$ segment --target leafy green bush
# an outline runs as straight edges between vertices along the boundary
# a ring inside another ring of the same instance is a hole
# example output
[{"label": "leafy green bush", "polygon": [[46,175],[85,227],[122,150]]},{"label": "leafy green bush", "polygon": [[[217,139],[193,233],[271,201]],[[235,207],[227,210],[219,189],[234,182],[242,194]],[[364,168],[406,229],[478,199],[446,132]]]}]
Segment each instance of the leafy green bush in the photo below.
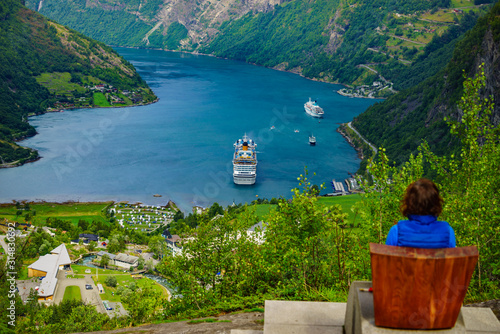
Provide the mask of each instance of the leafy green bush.
[{"label": "leafy green bush", "polygon": [[117,285],[117,278],[114,276],[113,276],[110,275],[105,278],[105,284],[108,286],[112,287],[116,287]]}]

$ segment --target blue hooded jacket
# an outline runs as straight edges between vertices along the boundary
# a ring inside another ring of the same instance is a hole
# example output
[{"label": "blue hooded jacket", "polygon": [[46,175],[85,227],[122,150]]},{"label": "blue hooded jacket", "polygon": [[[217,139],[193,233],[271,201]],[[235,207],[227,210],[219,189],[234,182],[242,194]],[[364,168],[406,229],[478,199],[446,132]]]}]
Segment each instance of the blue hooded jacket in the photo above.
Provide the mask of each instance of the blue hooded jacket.
[{"label": "blue hooded jacket", "polygon": [[446,221],[438,221],[436,216],[429,215],[409,215],[407,220],[399,221],[398,224],[393,226],[390,230],[386,240],[386,245],[421,248],[451,248],[456,247],[455,235],[451,226]]}]

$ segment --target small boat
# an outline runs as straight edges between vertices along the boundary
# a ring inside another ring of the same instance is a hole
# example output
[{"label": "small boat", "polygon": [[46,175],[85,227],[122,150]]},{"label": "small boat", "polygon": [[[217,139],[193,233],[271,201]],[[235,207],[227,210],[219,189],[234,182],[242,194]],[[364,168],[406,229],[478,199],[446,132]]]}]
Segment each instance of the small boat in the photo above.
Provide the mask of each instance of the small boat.
[{"label": "small boat", "polygon": [[273,126],[271,126],[270,130],[276,129],[275,128],[274,124]]},{"label": "small boat", "polygon": [[299,130],[297,129],[294,130],[295,133],[299,133]]},{"label": "small boat", "polygon": [[316,137],[312,135],[310,135],[309,138],[309,144],[312,145],[316,145]]},{"label": "small boat", "polygon": [[152,196],[157,197],[162,197],[162,195],[160,194],[155,194]]}]

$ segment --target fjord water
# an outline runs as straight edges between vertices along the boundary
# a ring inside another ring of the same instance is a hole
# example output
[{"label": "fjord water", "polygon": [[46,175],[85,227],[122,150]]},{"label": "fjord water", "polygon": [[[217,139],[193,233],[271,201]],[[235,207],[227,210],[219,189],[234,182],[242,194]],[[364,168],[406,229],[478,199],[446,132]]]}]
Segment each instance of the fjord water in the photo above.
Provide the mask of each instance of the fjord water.
[{"label": "fjord water", "polygon": [[[313,184],[325,183],[327,192],[331,191],[330,180],[343,180],[358,169],[360,161],[355,151],[336,131],[339,123],[348,122],[376,100],[346,98],[335,93],[340,86],[308,80],[296,75],[233,61],[204,56],[160,51],[117,48],[118,52],[133,64],[160,99],[157,103],[141,107],[84,109],[46,114],[29,119],[39,134],[22,142],[22,145],[37,149],[42,159],[19,167],[0,170],[0,203],[16,200],[75,201],[100,201],[109,200],[164,204],[170,199],[186,210],[195,205],[207,206],[215,202],[224,205],[242,202],[250,202],[257,198],[291,197],[291,189],[298,186],[297,178],[307,165]],[[232,163],[233,143],[247,133],[257,144],[258,157],[257,182],[252,186],[236,186],[232,180]],[[325,117],[320,120],[308,116],[302,107],[309,97],[318,101],[325,111]],[[307,139],[311,133],[317,138],[317,146],[310,146]]]}]

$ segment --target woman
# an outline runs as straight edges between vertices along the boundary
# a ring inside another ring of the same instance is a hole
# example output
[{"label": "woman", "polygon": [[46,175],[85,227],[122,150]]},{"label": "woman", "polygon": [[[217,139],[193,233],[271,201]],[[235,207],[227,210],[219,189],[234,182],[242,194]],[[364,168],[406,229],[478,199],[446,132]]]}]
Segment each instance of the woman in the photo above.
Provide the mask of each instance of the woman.
[{"label": "woman", "polygon": [[438,221],[437,218],[442,211],[442,199],[436,186],[433,182],[427,179],[421,179],[409,185],[401,205],[401,211],[404,216],[408,217],[408,220],[399,221],[398,224],[393,226],[390,230],[386,240],[387,245],[408,247],[425,248],[449,248],[456,247],[455,235],[451,226],[446,221]]}]

